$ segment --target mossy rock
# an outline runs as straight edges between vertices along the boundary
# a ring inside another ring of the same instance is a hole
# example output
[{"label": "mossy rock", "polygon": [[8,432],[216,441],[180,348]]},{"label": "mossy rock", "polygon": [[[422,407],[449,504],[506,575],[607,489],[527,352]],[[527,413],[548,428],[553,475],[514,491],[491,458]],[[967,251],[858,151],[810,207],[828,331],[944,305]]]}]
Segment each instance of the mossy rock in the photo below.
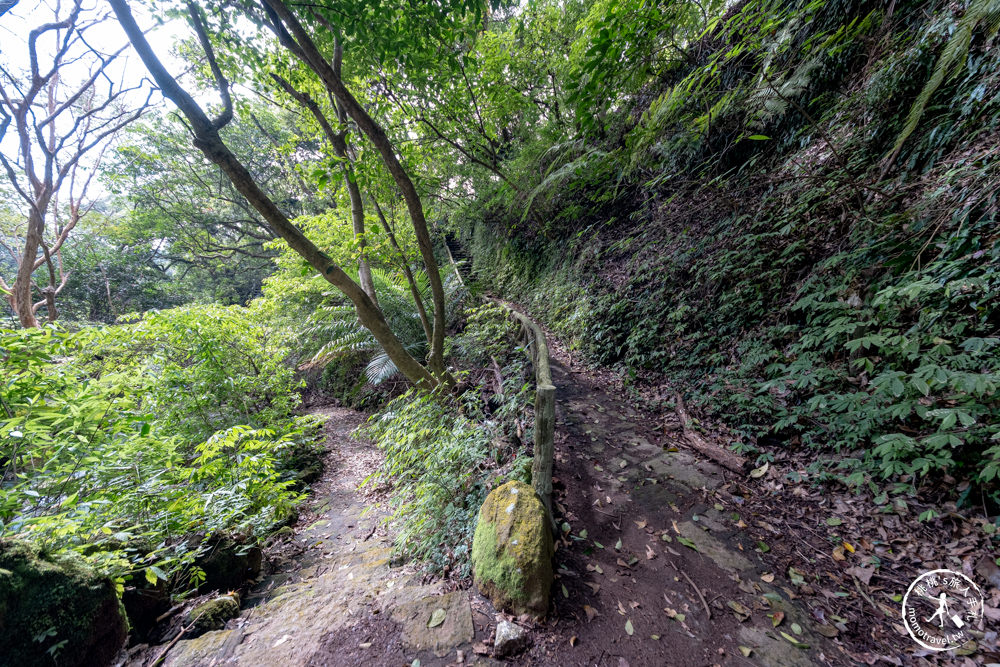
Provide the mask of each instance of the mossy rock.
[{"label": "mossy rock", "polygon": [[481,508],[473,541],[472,560],[473,573],[477,587],[499,609],[541,618],[547,612],[553,576],[552,562],[553,540],[545,507],[530,485],[517,481],[509,481],[491,492]]},{"label": "mossy rock", "polygon": [[227,620],[238,617],[240,611],[238,594],[230,594],[212,599],[197,605],[189,611],[187,621],[191,625],[190,636],[198,636],[209,631],[223,629]]},{"label": "mossy rock", "polygon": [[45,555],[34,545],[12,540],[0,540],[0,663],[12,665],[56,665],[60,667],[99,667],[111,663],[126,642],[127,622],[113,582],[107,577],[97,574],[76,554]]}]

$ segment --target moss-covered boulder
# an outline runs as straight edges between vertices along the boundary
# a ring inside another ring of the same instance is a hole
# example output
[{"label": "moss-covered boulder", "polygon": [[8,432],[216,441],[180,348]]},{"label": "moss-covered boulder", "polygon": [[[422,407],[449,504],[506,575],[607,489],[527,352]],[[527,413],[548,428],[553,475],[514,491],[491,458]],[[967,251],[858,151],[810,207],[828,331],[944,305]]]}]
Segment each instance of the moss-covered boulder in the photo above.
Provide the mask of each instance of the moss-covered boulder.
[{"label": "moss-covered boulder", "polygon": [[530,486],[518,481],[509,481],[490,493],[480,510],[473,544],[472,563],[475,582],[480,591],[489,598],[497,608],[520,614],[525,613],[540,619],[547,612],[553,576],[552,562],[553,540],[545,507]]},{"label": "moss-covered boulder", "polygon": [[0,540],[0,663],[12,665],[57,665],[61,667],[91,666],[98,667],[109,664],[124,645],[127,633],[127,623],[112,581],[89,568],[81,558],[73,554],[48,556],[33,546],[20,541]]},{"label": "moss-covered boulder", "polygon": [[239,604],[239,596],[234,593],[208,600],[194,607],[189,611],[187,620],[191,627],[190,636],[198,636],[206,632],[224,628],[227,621],[238,616],[240,611]]}]

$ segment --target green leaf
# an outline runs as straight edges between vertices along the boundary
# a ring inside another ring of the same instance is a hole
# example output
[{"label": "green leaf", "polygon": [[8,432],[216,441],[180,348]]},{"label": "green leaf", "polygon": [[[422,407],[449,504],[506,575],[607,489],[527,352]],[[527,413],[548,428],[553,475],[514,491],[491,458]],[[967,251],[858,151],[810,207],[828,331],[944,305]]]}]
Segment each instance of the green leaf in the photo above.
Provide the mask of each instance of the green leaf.
[{"label": "green leaf", "polygon": [[765,135],[758,134],[754,134],[747,137],[747,139],[757,141],[765,140],[769,140],[772,138]]},{"label": "green leaf", "polygon": [[628,635],[631,636],[634,634],[634,629],[631,620],[627,620],[625,626],[625,630]]},{"label": "green leaf", "polygon": [[677,541],[681,544],[693,550],[698,551],[696,544],[691,540],[687,538],[683,537],[677,537]]},{"label": "green leaf", "polygon": [[440,626],[446,620],[447,612],[442,608],[437,608],[432,614],[427,624],[427,628],[434,628]]}]

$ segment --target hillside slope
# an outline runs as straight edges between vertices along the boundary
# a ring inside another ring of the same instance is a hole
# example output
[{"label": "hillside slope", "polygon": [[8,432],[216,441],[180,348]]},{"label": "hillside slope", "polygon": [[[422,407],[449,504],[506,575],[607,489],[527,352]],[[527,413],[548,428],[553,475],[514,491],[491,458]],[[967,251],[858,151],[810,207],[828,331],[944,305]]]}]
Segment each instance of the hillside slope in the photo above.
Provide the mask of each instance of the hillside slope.
[{"label": "hillside slope", "polygon": [[[614,366],[645,391],[680,389],[705,417],[724,426],[725,443],[762,461],[784,460],[792,481],[835,482],[868,492],[884,507],[918,489],[996,515],[1000,466],[998,376],[1000,257],[996,221],[997,149],[1000,78],[995,3],[837,2],[743,2],[732,8],[678,62],[619,107],[598,112],[574,140],[549,146],[530,166],[544,180],[529,193],[482,196],[451,220],[474,257],[474,269],[485,287],[520,301],[593,362]],[[601,95],[582,86],[576,100],[583,105]]]}]

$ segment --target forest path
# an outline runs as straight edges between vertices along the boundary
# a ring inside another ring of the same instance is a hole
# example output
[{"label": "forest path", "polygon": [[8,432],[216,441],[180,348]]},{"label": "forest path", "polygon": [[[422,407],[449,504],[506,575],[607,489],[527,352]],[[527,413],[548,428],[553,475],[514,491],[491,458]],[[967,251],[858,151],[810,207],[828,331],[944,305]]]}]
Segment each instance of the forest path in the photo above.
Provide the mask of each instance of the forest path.
[{"label": "forest path", "polygon": [[[816,633],[817,623],[776,582],[784,577],[768,570],[756,550],[757,542],[742,530],[755,519],[741,514],[740,499],[726,492],[728,473],[685,449],[680,433],[668,430],[673,416],[654,415],[628,403],[616,377],[573,365],[570,355],[550,336],[557,401],[554,479],[557,521],[570,524],[570,535],[563,534],[555,559],[557,576],[548,631],[520,661],[524,664],[595,665],[615,667],[649,665],[793,665],[832,664],[824,637]],[[557,646],[559,660],[551,658]]]},{"label": "forest path", "polygon": [[[379,526],[379,514],[365,511],[373,499],[357,487],[382,459],[371,443],[350,436],[366,415],[345,408],[325,407],[312,410],[329,418],[324,427],[328,449],[322,480],[316,483],[294,531],[267,552],[274,570],[245,596],[242,614],[224,629],[180,642],[166,654],[165,667],[206,667],[218,665],[279,665],[283,667],[306,665],[403,666],[419,658],[421,666],[455,664],[461,652],[465,664],[493,664],[473,653],[471,644],[478,634],[480,642],[492,619],[478,611],[483,602],[475,599],[476,612],[467,591],[447,592],[444,583],[424,583],[424,576],[411,569],[390,564],[391,541]],[[444,621],[432,628],[427,627],[435,610],[445,610]]]},{"label": "forest path", "polygon": [[[532,646],[512,662],[519,665],[643,666],[650,665],[804,665],[830,663],[822,654],[823,638],[813,631],[814,624],[785,591],[768,585],[768,572],[741,528],[738,500],[726,492],[726,473],[686,451],[662,427],[665,420],[627,403],[612,377],[575,367],[553,339],[553,373],[557,391],[555,490],[558,520],[571,524],[556,553],[557,576],[549,618],[534,629]],[[323,407],[328,451],[323,477],[316,485],[295,529],[267,551],[273,572],[245,596],[242,614],[223,629],[180,641],[166,654],[166,667],[206,667],[218,665],[324,665],[397,666],[411,665],[500,664],[486,656],[497,618],[475,590],[453,591],[447,582],[427,582],[417,570],[390,563],[391,540],[379,525],[380,514],[364,511],[378,498],[357,486],[380,464],[380,453],[369,443],[350,436],[365,415],[348,409]],[[444,623],[428,627],[436,610],[445,610]],[[779,627],[772,627],[775,612],[785,614]]]}]

